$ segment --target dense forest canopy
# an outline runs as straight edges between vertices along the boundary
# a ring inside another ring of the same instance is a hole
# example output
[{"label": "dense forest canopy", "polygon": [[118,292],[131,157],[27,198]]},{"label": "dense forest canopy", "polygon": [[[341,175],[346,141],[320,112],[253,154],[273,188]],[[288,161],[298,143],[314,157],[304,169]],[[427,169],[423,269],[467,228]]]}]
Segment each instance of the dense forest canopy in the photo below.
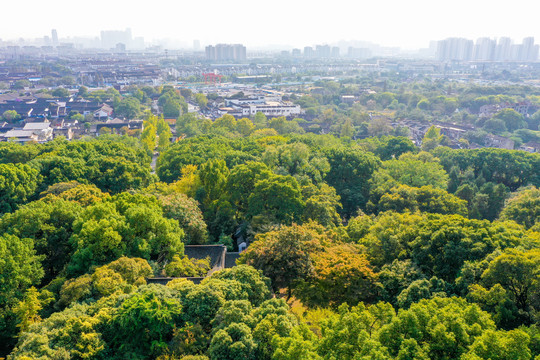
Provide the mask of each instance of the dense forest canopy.
[{"label": "dense forest canopy", "polygon": [[[460,107],[474,108],[501,100],[518,101],[524,98],[539,103],[536,91],[513,86],[502,95],[496,87],[451,87],[442,98],[439,85],[428,81],[400,89],[387,82],[385,91],[362,95],[359,105],[340,106],[339,97],[364,85],[321,81],[310,93],[293,98],[316,117],[319,124],[329,121],[335,126],[332,134],[305,132],[302,119],[268,118],[259,113],[252,119],[224,115],[213,122],[186,111],[185,99],[172,89],[160,89],[159,105],[176,118],[177,141],[170,143],[173,133],[163,118],[146,113],[144,130],[135,136],[106,134],[70,141],[61,138],[42,144],[0,143],[0,355],[12,359],[213,359],[366,359],[540,359],[540,153],[494,148],[452,149],[434,126],[419,147],[401,131],[387,131],[362,112],[368,107],[381,111],[394,107],[397,114],[429,112],[429,116],[457,117]],[[248,245],[232,267],[213,272],[209,260],[186,257],[186,245],[223,244],[229,252],[237,252],[241,243]],[[536,124],[537,114],[523,121],[503,112],[496,117],[513,133]],[[132,89],[141,106],[148,101],[146,93]],[[155,277],[173,278],[165,285],[148,282]],[[134,104],[120,99],[127,117]],[[354,136],[365,127],[367,137]],[[199,283],[187,278],[205,278]]]}]

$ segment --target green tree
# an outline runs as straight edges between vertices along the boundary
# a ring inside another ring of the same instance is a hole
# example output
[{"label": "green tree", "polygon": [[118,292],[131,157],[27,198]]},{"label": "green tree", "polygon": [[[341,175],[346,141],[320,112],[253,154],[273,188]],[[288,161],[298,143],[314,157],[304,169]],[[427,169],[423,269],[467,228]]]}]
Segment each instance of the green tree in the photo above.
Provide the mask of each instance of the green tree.
[{"label": "green tree", "polygon": [[195,100],[200,108],[203,109],[204,109],[207,107],[208,101],[207,97],[202,93],[196,93],[195,96]]},{"label": "green tree", "polygon": [[0,238],[0,267],[1,271],[0,282],[0,354],[5,354],[14,344],[14,337],[17,332],[15,325],[16,318],[13,312],[12,307],[16,305],[19,300],[22,300],[27,289],[34,285],[38,285],[44,273],[40,263],[41,257],[37,255],[34,249],[34,245],[32,239],[20,239],[13,235],[3,234]]},{"label": "green tree", "polygon": [[29,144],[21,144],[10,142],[0,142],[0,163],[25,163],[33,159],[37,156],[41,149],[37,146],[29,146]]},{"label": "green tree", "polygon": [[263,272],[250,266],[240,264],[231,268],[218,271],[213,273],[210,280],[216,280],[235,281],[239,284],[242,297],[248,300],[253,306],[257,306],[267,300],[271,297],[270,288],[270,281],[267,277],[263,276]]},{"label": "green tree", "polygon": [[160,196],[159,199],[163,208],[164,215],[168,218],[174,219],[178,221],[180,226],[184,231],[186,235],[185,243],[190,244],[205,244],[208,239],[208,232],[206,223],[204,222],[203,215],[200,209],[197,201],[183,194],[176,193],[166,196]]},{"label": "green tree", "polygon": [[401,308],[409,308],[412,304],[424,299],[428,299],[437,296],[445,297],[447,289],[447,283],[435,277],[430,278],[432,279],[421,279],[411,282],[407,288],[403,289],[397,297],[397,305]]},{"label": "green tree", "polygon": [[524,231],[516,231],[512,228],[496,224],[492,225],[487,221],[470,220],[457,215],[428,215],[425,220],[417,224],[418,231],[414,240],[410,242],[411,257],[427,276],[436,276],[448,282],[453,282],[456,278],[465,261],[472,261],[481,259],[498,248],[512,247],[523,241]]},{"label": "green tree", "polygon": [[130,189],[141,189],[151,184],[154,179],[150,172],[150,167],[141,165],[121,158],[105,157],[101,158],[95,158],[88,162],[87,166],[96,168],[98,170],[90,175],[90,181],[103,191],[115,194]]},{"label": "green tree", "polygon": [[[102,192],[102,191],[94,185],[89,185],[79,184],[76,182],[71,182],[67,183],[58,183],[49,187],[46,191],[41,193],[40,195],[49,199],[63,199],[68,201],[75,202],[83,207],[85,207],[109,198],[110,194]],[[74,186],[71,186],[61,189],[62,186],[68,184],[74,184]]]},{"label": "green tree", "polygon": [[389,264],[385,264],[381,269],[381,270],[378,274],[378,279],[382,286],[381,291],[381,296],[383,300],[388,302],[395,306],[397,305],[398,297],[406,289],[415,281],[424,279],[424,276],[416,264],[413,263],[410,259],[404,260],[396,260]]},{"label": "green tree", "polygon": [[164,271],[167,276],[176,277],[205,277],[210,270],[210,262],[209,258],[197,260],[198,259],[191,259],[186,256],[182,257],[176,255],[172,257],[172,261],[165,266]]},{"label": "green tree", "polygon": [[248,215],[251,217],[256,217],[266,223],[290,224],[295,221],[298,221],[304,210],[305,204],[303,200],[300,187],[296,179],[291,176],[274,175],[268,178],[256,181],[253,191],[248,199]]},{"label": "green tree", "polygon": [[28,80],[24,79],[22,80],[17,80],[12,87],[15,90],[22,90],[27,87],[31,87],[32,84]]},{"label": "green tree", "polygon": [[128,119],[132,119],[137,117],[139,115],[141,106],[140,101],[133,97],[127,97],[122,99],[118,105],[115,109],[115,114],[118,116],[124,117]]},{"label": "green tree", "polygon": [[321,183],[318,187],[314,185],[308,185],[303,187],[302,191],[306,204],[303,215],[304,220],[308,221],[310,220],[315,221],[325,226],[333,227],[334,226],[338,226],[343,222],[337,211],[342,207],[339,196],[336,193],[335,189],[324,183]]},{"label": "green tree", "polygon": [[41,294],[35,287],[31,287],[26,292],[24,297],[14,308],[14,312],[18,318],[18,322],[17,326],[23,331],[28,331],[30,326],[31,325],[41,321],[40,312],[43,308],[45,306],[54,300],[54,296],[50,291],[44,290]]},{"label": "green tree", "polygon": [[347,137],[352,138],[352,137],[354,134],[354,128],[350,119],[348,119],[345,121],[346,122],[342,124],[340,134],[341,137]]},{"label": "green tree", "polygon": [[232,169],[228,178],[226,188],[231,200],[231,203],[237,208],[239,212],[244,213],[247,211],[248,199],[255,189],[255,185],[258,181],[272,176],[272,172],[264,163],[258,162],[248,162],[246,163],[237,165]]},{"label": "green tree", "polygon": [[322,235],[317,232],[318,228],[311,228],[307,226],[292,225],[283,227],[279,230],[257,235],[255,240],[247,250],[243,252],[239,261],[252,266],[263,271],[263,274],[272,280],[272,286],[275,291],[285,287],[289,296],[291,296],[292,289],[299,280],[306,278],[314,272],[313,261],[310,253],[319,247]]},{"label": "green tree", "polygon": [[0,214],[13,211],[17,208],[17,206],[24,203],[32,197],[36,192],[40,179],[38,171],[25,164],[0,164]]},{"label": "green tree", "polygon": [[223,329],[218,330],[212,338],[209,349],[210,360],[230,360],[243,359],[250,360],[255,359],[256,344],[253,340],[251,332],[248,326],[244,324],[234,323]]},{"label": "green tree", "polygon": [[360,301],[371,302],[377,298],[380,288],[377,277],[365,255],[360,253],[359,247],[351,244],[342,244],[328,247],[323,251],[312,256],[314,269],[312,274],[301,283],[295,293],[306,305],[314,306],[336,306],[344,303],[355,305]]},{"label": "green tree", "polygon": [[504,360],[509,359],[524,360],[531,359],[531,352],[529,349],[530,338],[528,334],[518,329],[506,332],[501,331],[488,330],[480,336],[476,338],[469,351],[460,358],[464,360]]},{"label": "green tree", "polygon": [[474,218],[485,219],[492,221],[497,218],[504,205],[508,192],[506,187],[502,184],[496,184],[489,182],[484,184],[469,202],[470,212],[470,217]]},{"label": "green tree", "polygon": [[126,298],[114,313],[108,322],[105,337],[110,348],[120,350],[121,354],[117,353],[114,357],[119,359],[128,356],[132,358],[142,358],[150,356],[155,357],[164,352],[171,337],[175,324],[180,322],[182,310],[182,306],[178,300],[174,299],[167,288],[157,289],[150,286],[140,288],[137,292]]},{"label": "green tree", "polygon": [[508,108],[500,111],[494,115],[493,119],[498,119],[503,121],[506,128],[511,132],[524,127],[525,123],[522,115],[513,109]]},{"label": "green tree", "polygon": [[69,273],[77,275],[86,272],[91,266],[105,264],[122,256],[139,257],[161,263],[172,258],[174,254],[183,255],[183,245],[182,241],[184,234],[176,220],[164,218],[160,207],[155,198],[139,195],[131,195],[124,193],[113,198],[110,202],[102,203],[87,207],[74,224],[74,233],[70,241],[75,249],[68,265]]},{"label": "green tree", "polygon": [[317,349],[319,354],[326,359],[380,359],[384,360],[389,359],[387,352],[376,339],[376,335],[381,328],[391,322],[395,317],[395,311],[388,303],[380,303],[367,307],[362,302],[355,307],[349,308],[347,304],[344,304],[339,307],[337,313],[332,313],[325,317],[321,322],[321,334]]},{"label": "green tree", "polygon": [[482,284],[489,286],[499,284],[510,294],[513,301],[519,309],[525,312],[529,317],[528,322],[540,309],[540,303],[538,302],[537,295],[540,290],[540,282],[538,276],[540,269],[540,250],[536,249],[532,250],[524,251],[509,249],[489,263],[487,268],[482,275]]},{"label": "green tree", "polygon": [[200,118],[194,113],[184,113],[178,117],[176,124],[176,134],[180,137],[184,135],[188,137],[191,137],[199,135],[203,133],[202,125],[204,120]]},{"label": "green tree", "polygon": [[92,299],[96,300],[110,295],[114,293],[132,293],[138,286],[146,284],[146,277],[152,276],[153,270],[145,259],[135,258],[120,257],[120,258],[107,264],[97,268],[90,273],[65,281],[62,285],[59,291],[59,299],[56,306],[61,307],[66,307],[76,302],[82,302],[86,300]]},{"label": "green tree", "polygon": [[446,190],[449,178],[443,167],[438,163],[438,159],[434,158],[426,153],[419,153],[418,155],[404,154],[397,160],[391,160],[383,162],[381,171],[384,171],[399,183],[415,187],[420,187],[430,185],[436,188]]},{"label": "green tree", "polygon": [[166,129],[159,133],[158,140],[158,147],[161,151],[167,148],[170,144],[170,140],[172,136],[172,133],[167,124]]},{"label": "green tree", "polygon": [[14,351],[11,356],[16,359],[60,358],[64,357],[77,358],[93,358],[104,356],[103,352],[106,345],[98,328],[100,321],[89,314],[91,311],[89,305],[77,305],[72,308],[64,311],[52,314],[50,317],[45,319],[40,323],[30,326],[29,331],[21,333],[19,340],[19,345]]},{"label": "green tree", "polygon": [[43,276],[43,271],[40,261],[42,257],[37,255],[34,249],[34,242],[30,239],[21,239],[13,235],[4,234],[0,238],[0,249],[1,253],[0,262],[2,270],[2,276],[0,280],[0,303],[2,307],[7,305],[14,299],[20,299],[28,288],[33,285],[36,285]]},{"label": "green tree", "polygon": [[176,100],[172,99],[167,99],[165,103],[163,105],[163,114],[165,118],[178,118],[182,113],[182,107],[180,102]]},{"label": "green tree", "polygon": [[43,256],[42,262],[46,281],[50,281],[60,273],[68,261],[72,251],[69,240],[73,232],[73,223],[82,210],[81,206],[75,203],[59,199],[52,201],[44,199],[27,204],[11,214],[6,214],[0,221],[0,233],[8,233],[16,236],[20,238],[28,238],[33,240],[37,254]]},{"label": "green tree", "polygon": [[70,92],[66,89],[62,87],[58,87],[52,91],[52,95],[56,97],[62,98],[66,98],[70,97]]},{"label": "green tree", "polygon": [[146,123],[146,125],[141,135],[141,142],[144,144],[148,151],[152,151],[154,150],[156,146],[156,142],[157,130],[155,126],[154,125],[150,123]]},{"label": "green tree", "polygon": [[220,288],[217,283],[203,284],[192,288],[187,291],[182,300],[183,310],[182,317],[184,321],[195,324],[200,324],[207,333],[211,328],[211,322],[225,302],[224,287],[227,287],[229,291],[237,285],[235,281],[218,284],[224,286]]},{"label": "green tree", "polygon": [[15,110],[6,110],[2,115],[2,117],[5,121],[10,122],[14,121],[20,118],[18,114]]},{"label": "green tree", "polygon": [[450,172],[454,166],[460,174],[467,175],[462,181],[469,182],[469,174],[473,176],[474,180],[481,181],[480,186],[486,182],[492,182],[495,184],[502,184],[509,188],[511,191],[515,191],[520,187],[528,185],[540,186],[540,174],[534,170],[540,167],[540,156],[522,151],[518,151],[492,148],[488,148],[469,150],[451,150],[447,148],[441,147],[435,150],[435,155],[440,159],[442,164],[446,171]]},{"label": "green tree", "polygon": [[293,120],[287,120],[284,116],[280,116],[282,117],[272,118],[268,123],[268,127],[276,130],[280,134],[289,134],[296,133],[301,134],[305,131],[299,125],[297,121]]},{"label": "green tree", "polygon": [[211,160],[202,165],[199,172],[199,176],[205,196],[204,197],[203,205],[209,206],[214,201],[219,199],[223,195],[227,182],[228,177],[230,172],[224,160],[217,159]]},{"label": "green tree", "polygon": [[324,150],[324,154],[327,158],[330,165],[330,170],[325,177],[325,181],[331,186],[335,188],[338,195],[340,196],[343,207],[342,213],[346,217],[350,217],[360,208],[364,207],[368,200],[369,188],[369,180],[374,172],[378,167],[380,163],[375,156],[356,148],[336,147]]},{"label": "green tree", "polygon": [[275,336],[272,343],[276,349],[273,355],[273,359],[278,360],[321,360],[322,358],[316,351],[316,336],[305,324],[301,324],[300,326],[293,328],[289,336],[285,337]]},{"label": "green tree", "polygon": [[400,185],[391,189],[381,197],[377,206],[379,211],[386,211],[390,210],[398,212],[408,211],[413,212],[419,211],[424,212],[446,214],[457,214],[467,216],[467,202],[455,196],[450,194],[443,190],[435,188],[431,185],[418,188],[410,187],[406,185]]},{"label": "green tree", "polygon": [[499,217],[503,220],[512,220],[528,228],[529,228],[540,222],[540,189],[534,187],[523,189],[514,194],[502,211]]},{"label": "green tree", "polygon": [[267,117],[261,112],[257,112],[254,116],[253,120],[253,124],[255,125],[257,129],[262,129],[267,127]]},{"label": "green tree", "polygon": [[246,118],[242,118],[237,121],[237,124],[236,129],[240,134],[244,136],[248,136],[255,130],[255,126],[250,119]]},{"label": "green tree", "polygon": [[428,300],[423,300],[412,305],[408,310],[400,311],[397,316],[393,318],[391,322],[381,328],[378,338],[382,345],[386,347],[392,357],[396,356],[411,344],[406,339],[412,339],[427,353],[427,358],[435,360],[442,359],[456,359],[466,352],[475,339],[490,330],[495,330],[495,326],[488,313],[481,311],[477,305],[467,303],[464,299],[456,298],[435,298]]},{"label": "green tree", "polygon": [[78,90],[78,96],[82,98],[85,98],[88,94],[88,88],[84,86],[80,86]]},{"label": "green tree", "polygon": [[438,146],[439,146],[443,138],[443,137],[440,133],[440,129],[434,126],[431,126],[426,132],[422,141],[422,150],[425,151],[430,151],[434,149]]},{"label": "green tree", "polygon": [[380,157],[384,161],[389,160],[393,158],[399,158],[402,154],[410,152],[413,153],[417,151],[417,149],[410,139],[402,136],[397,136],[393,137],[381,137],[381,143],[374,149],[374,153]]}]

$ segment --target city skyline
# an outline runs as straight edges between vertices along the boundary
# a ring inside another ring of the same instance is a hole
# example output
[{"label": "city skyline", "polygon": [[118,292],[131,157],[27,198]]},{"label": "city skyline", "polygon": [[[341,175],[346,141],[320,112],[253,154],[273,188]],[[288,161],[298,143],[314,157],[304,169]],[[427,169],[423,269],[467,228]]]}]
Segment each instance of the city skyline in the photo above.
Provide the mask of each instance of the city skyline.
[{"label": "city skyline", "polygon": [[[65,0],[42,2],[30,0],[23,24],[18,16],[5,17],[0,24],[0,39],[5,41],[23,38],[38,38],[51,35],[51,29],[57,29],[59,38],[74,37],[99,37],[102,30],[122,30],[131,27],[134,37],[143,37],[149,42],[155,39],[177,39],[187,45],[198,39],[203,46],[218,43],[241,43],[249,47],[294,47],[354,40],[367,41],[389,47],[399,47],[406,50],[411,49],[427,48],[430,41],[454,37],[474,39],[485,37],[492,38],[509,37],[518,42],[527,37],[540,38],[540,30],[535,24],[534,11],[523,11],[531,7],[530,1],[516,0],[509,6],[499,1],[482,1],[468,2],[461,0],[452,2],[452,6],[442,7],[425,0],[414,0],[407,2],[389,1],[382,3],[353,4],[343,0],[335,0],[331,6],[302,1],[292,2],[277,0],[263,8],[244,0],[232,0],[226,3],[210,0],[204,8],[195,4],[158,0],[150,4],[140,5],[125,1],[107,2],[103,0],[96,0],[82,12],[73,12],[72,3]],[[3,5],[3,13],[20,13],[20,7],[10,2]]]},{"label": "city skyline", "polygon": [[[400,53],[407,54],[412,54],[416,53],[422,57],[430,57],[434,56],[440,59],[470,60],[536,60],[540,45],[536,44],[534,37],[530,36],[519,39],[514,39],[506,36],[496,38],[482,37],[475,39],[459,37],[450,37],[443,39],[430,39],[428,47],[413,49],[404,49],[396,47],[387,47],[373,42],[357,40],[341,41],[329,43],[306,44],[296,47],[281,45],[266,48],[259,46],[250,47],[249,51],[269,50],[283,53],[284,50],[309,57],[339,57],[348,53],[349,58],[353,54],[368,53],[377,56],[394,56]],[[51,29],[49,34],[37,38],[25,39],[21,38],[6,41],[0,38],[0,48],[12,45],[28,47],[55,47],[59,46],[65,49],[101,49],[117,51],[138,51],[159,46],[163,49],[206,52],[208,58],[208,49],[215,45],[232,46],[232,44],[216,43],[202,44],[198,38],[190,41],[175,39],[155,39],[149,42],[142,37],[134,37],[131,28],[121,30],[101,30],[99,36],[93,37],[59,37],[57,29]],[[529,56],[523,59],[519,50],[525,43],[529,43]],[[449,42],[462,45],[453,45],[454,50],[446,49],[440,45]],[[440,55],[446,51],[463,52],[458,55]],[[244,55],[247,47],[243,44],[236,44],[243,47]],[[479,49],[483,49],[483,56],[478,56]],[[308,50],[313,52],[312,56],[304,53]],[[501,53],[501,44],[505,49],[505,54]],[[324,51],[333,53],[324,55]],[[491,54],[484,53],[491,49]],[[516,51],[520,53],[520,57]]]}]

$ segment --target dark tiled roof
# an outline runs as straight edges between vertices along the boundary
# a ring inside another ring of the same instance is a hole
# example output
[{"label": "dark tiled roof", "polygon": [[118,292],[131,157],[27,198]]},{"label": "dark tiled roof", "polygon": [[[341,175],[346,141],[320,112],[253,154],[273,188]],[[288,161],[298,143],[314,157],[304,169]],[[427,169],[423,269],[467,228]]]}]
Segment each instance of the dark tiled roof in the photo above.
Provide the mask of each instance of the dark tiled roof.
[{"label": "dark tiled roof", "polygon": [[190,258],[201,259],[210,258],[210,265],[212,269],[210,273],[225,268],[226,247],[223,245],[186,245],[184,251],[185,255]]},{"label": "dark tiled roof", "polygon": [[225,258],[225,268],[230,268],[236,266],[236,260],[239,258],[240,254],[239,252],[227,252]]},{"label": "dark tiled roof", "polygon": [[[154,277],[152,278],[147,278],[146,280],[148,284],[155,284],[166,285],[171,281],[178,278],[172,277]],[[205,277],[185,277],[184,279],[190,280],[191,281],[195,284],[199,284],[204,278]]]},{"label": "dark tiled roof", "polygon": [[[235,266],[235,260],[239,257],[239,253],[227,253],[227,248],[223,245],[185,245],[184,254],[190,258],[199,259],[203,259],[210,258],[211,271],[206,275],[209,276],[214,272],[226,268]],[[173,277],[153,277],[146,279],[148,284],[158,284],[165,285],[172,280],[177,278]],[[185,277],[185,279],[189,280],[198,285],[205,277]]]}]

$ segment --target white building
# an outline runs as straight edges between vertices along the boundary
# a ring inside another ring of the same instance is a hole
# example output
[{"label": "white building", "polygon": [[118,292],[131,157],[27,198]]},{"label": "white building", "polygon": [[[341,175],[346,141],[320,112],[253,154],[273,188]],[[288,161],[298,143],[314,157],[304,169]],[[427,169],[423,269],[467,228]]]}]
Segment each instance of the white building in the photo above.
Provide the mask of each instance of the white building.
[{"label": "white building", "polygon": [[269,117],[281,117],[279,116],[291,117],[300,115],[302,112],[300,105],[296,105],[291,102],[282,101],[280,96],[276,95],[269,96],[258,96],[250,98],[232,99],[226,100],[226,107],[219,109],[220,114],[230,113],[232,115],[246,117],[253,117],[258,111]]}]

